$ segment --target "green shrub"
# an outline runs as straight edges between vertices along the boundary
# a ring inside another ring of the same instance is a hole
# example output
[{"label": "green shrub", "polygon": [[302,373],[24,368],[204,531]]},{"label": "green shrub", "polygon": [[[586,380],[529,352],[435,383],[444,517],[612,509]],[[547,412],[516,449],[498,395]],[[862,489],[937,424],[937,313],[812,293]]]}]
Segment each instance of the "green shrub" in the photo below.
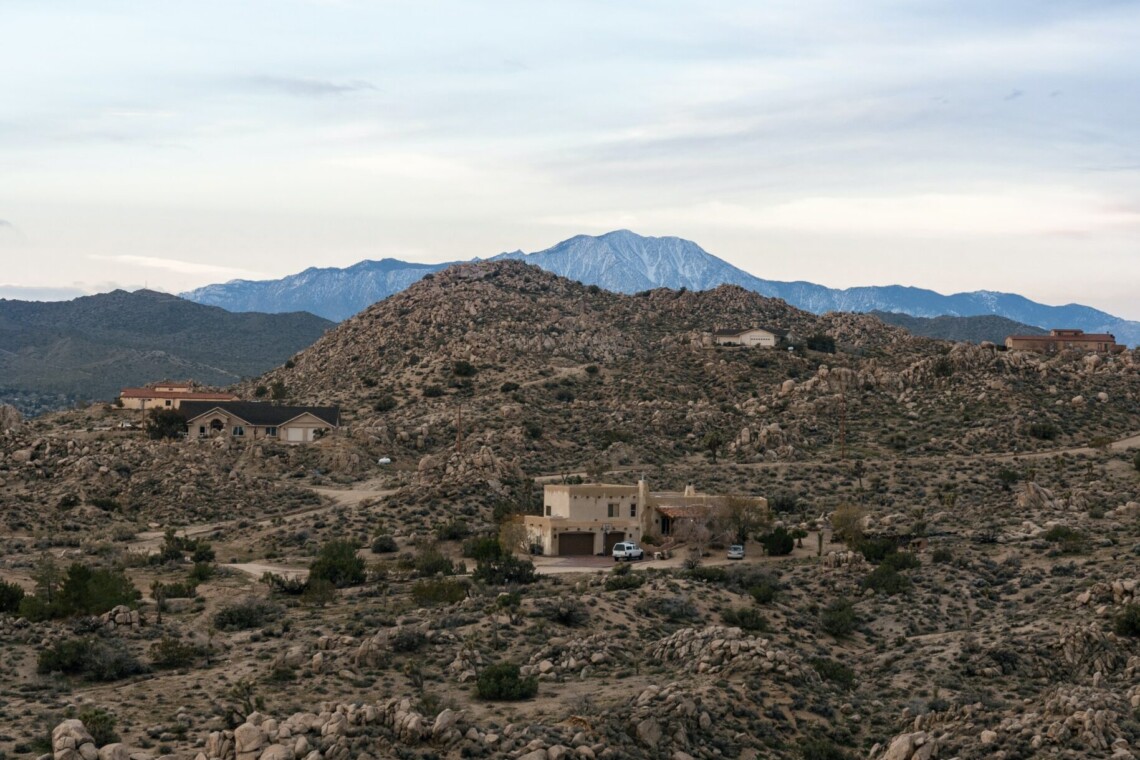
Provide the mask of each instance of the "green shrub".
[{"label": "green shrub", "polygon": [[438,540],[445,541],[457,541],[462,540],[470,535],[470,529],[467,524],[463,519],[457,518],[450,521],[439,527],[436,532]]},{"label": "green shrub", "polygon": [[819,737],[810,737],[803,740],[800,750],[803,760],[851,760],[851,755],[845,750],[830,739]]},{"label": "green shrub", "polygon": [[390,411],[396,408],[397,402],[393,396],[389,395],[385,395],[377,399],[373,404],[373,409],[378,412],[382,413]]},{"label": "green shrub", "polygon": [[758,540],[764,547],[767,553],[772,556],[784,556],[789,554],[793,551],[795,544],[795,540],[787,530],[783,527],[777,527],[773,531],[759,536]]},{"label": "green shrub", "polygon": [[25,594],[19,604],[19,614],[31,620],[39,620],[86,615],[99,615],[119,605],[134,605],[142,596],[121,569],[93,569],[79,562],[71,565],[50,602],[45,598]]},{"label": "green shrub", "polygon": [[427,639],[424,633],[413,628],[404,627],[397,630],[393,635],[389,637],[389,644],[394,652],[403,653],[413,653],[420,650],[427,643]]},{"label": "green shrub", "polygon": [[310,577],[306,583],[300,596],[302,603],[313,606],[323,606],[335,600],[337,595],[336,585],[327,579]]},{"label": "green shrub", "polygon": [[83,678],[87,680],[105,682],[118,680],[147,671],[145,666],[137,660],[120,639],[102,639],[91,637],[59,640],[41,651],[38,656],[37,673],[44,674],[58,672]]},{"label": "green shrub", "polygon": [[197,595],[196,585],[191,582],[162,583],[162,591],[164,598],[168,599],[183,598],[195,598]]},{"label": "green shrub", "polygon": [[763,579],[748,588],[748,592],[758,604],[765,605],[772,603],[778,595],[780,590],[779,584],[771,579]]},{"label": "green shrub", "polygon": [[806,339],[806,347],[811,350],[826,353],[835,353],[836,347],[835,339],[825,334],[818,333],[810,336]]},{"label": "green shrub", "polygon": [[1028,434],[1032,437],[1041,440],[1051,441],[1055,439],[1059,433],[1058,428],[1051,423],[1045,422],[1035,422],[1030,425],[1027,430]]},{"label": "green shrub", "polygon": [[1133,603],[1125,606],[1123,610],[1119,613],[1114,621],[1114,630],[1119,636],[1140,637],[1140,604]]},{"label": "green shrub", "polygon": [[310,566],[309,579],[325,579],[338,588],[364,583],[366,576],[365,560],[357,556],[358,545],[352,541],[336,539],[325,543],[321,548],[317,558]]},{"label": "green shrub", "polygon": [[836,660],[819,657],[810,659],[809,663],[824,680],[834,683],[846,689],[852,688],[855,683],[855,672],[848,666]]},{"label": "green shrub", "polygon": [[573,392],[565,388],[559,388],[554,395],[556,400],[565,403],[571,403],[575,398]]},{"label": "green shrub", "polygon": [[486,668],[479,675],[476,682],[476,694],[481,699],[499,701],[515,701],[529,699],[536,695],[538,688],[538,681],[536,677],[520,678],[519,666],[509,663],[500,663]]},{"label": "green shrub", "polygon": [[528,559],[522,559],[508,555],[495,559],[487,559],[478,561],[477,566],[472,576],[475,581],[492,585],[521,584],[529,584],[538,580],[534,564]]},{"label": "green shrub", "polygon": [[605,585],[605,590],[610,591],[635,589],[640,587],[645,581],[644,573],[630,573],[620,574],[616,572],[617,568],[615,568],[615,572],[611,572],[607,578]]},{"label": "green shrub", "polygon": [[148,437],[153,440],[176,438],[187,431],[186,419],[178,411],[163,409],[152,409],[148,414],[144,424],[144,428]]},{"label": "green shrub", "polygon": [[254,597],[250,597],[222,608],[215,613],[213,621],[215,627],[223,631],[236,631],[260,628],[273,620],[281,613],[281,609],[273,603]]},{"label": "green shrub", "polygon": [[503,393],[508,393],[513,392],[519,389],[521,387],[517,382],[508,381],[503,383],[500,387],[500,391]]},{"label": "green shrub", "polygon": [[418,581],[412,586],[411,593],[413,600],[420,605],[455,604],[465,599],[468,592],[468,584],[463,580],[444,578],[440,579],[427,579]]},{"label": "green shrub", "polygon": [[538,439],[542,437],[543,433],[543,428],[539,423],[531,421],[524,423],[524,429],[527,436],[532,439]]},{"label": "green shrub", "polygon": [[636,611],[643,615],[648,616],[658,615],[671,622],[683,622],[699,620],[700,614],[697,608],[686,597],[674,596],[653,597],[641,599],[635,606]]},{"label": "green shrub", "polygon": [[77,717],[84,725],[93,739],[95,746],[100,747],[110,744],[119,742],[120,738],[114,730],[117,721],[114,715],[100,708],[90,707],[80,712]]},{"label": "green shrub", "polygon": [[1047,531],[1043,537],[1046,541],[1056,544],[1059,552],[1065,554],[1072,554],[1083,553],[1087,548],[1087,538],[1083,533],[1067,526],[1057,525]]},{"label": "green shrub", "polygon": [[435,546],[424,546],[414,558],[414,568],[417,574],[422,577],[429,577],[437,575],[454,575],[454,565],[451,559],[443,555]]},{"label": "green shrub", "polygon": [[203,647],[172,638],[166,637],[151,646],[149,653],[152,667],[159,669],[168,669],[188,667],[207,654]]},{"label": "green shrub", "polygon": [[453,362],[452,373],[460,377],[473,377],[477,372],[477,368],[469,362],[464,360],[460,360]]},{"label": "green shrub", "polygon": [[1134,469],[1140,472],[1140,453],[1137,453],[1134,457],[1132,461]]},{"label": "green shrub", "polygon": [[866,538],[857,542],[855,546],[855,550],[862,554],[867,561],[874,563],[882,562],[886,556],[897,552],[898,544],[896,540],[889,538]]},{"label": "green shrub", "polygon": [[954,556],[952,552],[949,549],[941,548],[933,551],[931,555],[932,562],[939,564],[948,564],[953,562]]},{"label": "green shrub", "polygon": [[684,571],[684,575],[694,580],[717,584],[725,584],[728,579],[728,572],[725,568],[718,566],[698,566]]},{"label": "green shrub", "polygon": [[911,552],[894,552],[885,556],[881,564],[898,571],[914,569],[921,567],[921,562],[917,555]]},{"label": "green shrub", "polygon": [[440,397],[444,394],[443,388],[437,385],[431,385],[423,388],[422,395],[426,398],[436,398]]},{"label": "green shrub", "polygon": [[755,608],[744,607],[746,608],[730,608],[722,611],[722,619],[725,624],[738,627],[746,631],[763,632],[769,630],[769,623],[766,616]]},{"label": "green shrub", "polygon": [[838,638],[847,636],[854,630],[857,620],[853,604],[846,600],[835,600],[821,611],[821,627],[827,633]]},{"label": "green shrub", "polygon": [[12,613],[17,611],[25,595],[23,588],[15,583],[4,581],[0,581],[0,613]]},{"label": "green shrub", "polygon": [[798,497],[794,494],[788,493],[778,493],[769,497],[768,503],[769,507],[773,512],[780,513],[791,513],[797,510],[799,503]]},{"label": "green shrub", "polygon": [[469,539],[463,543],[462,553],[463,557],[474,559],[478,561],[499,559],[504,553],[500,542],[497,537],[489,536],[482,536]]},{"label": "green shrub", "polygon": [[558,624],[570,627],[582,627],[589,621],[589,613],[586,607],[580,601],[570,598],[558,598],[539,605],[537,610],[540,615]]},{"label": "green shrub", "polygon": [[373,538],[370,549],[373,554],[380,554],[393,553],[397,551],[399,547],[394,537],[387,535],[383,535]]},{"label": "green shrub", "polygon": [[887,564],[881,564],[865,577],[862,583],[863,587],[871,589],[879,593],[893,595],[907,591],[911,585],[909,579]]}]

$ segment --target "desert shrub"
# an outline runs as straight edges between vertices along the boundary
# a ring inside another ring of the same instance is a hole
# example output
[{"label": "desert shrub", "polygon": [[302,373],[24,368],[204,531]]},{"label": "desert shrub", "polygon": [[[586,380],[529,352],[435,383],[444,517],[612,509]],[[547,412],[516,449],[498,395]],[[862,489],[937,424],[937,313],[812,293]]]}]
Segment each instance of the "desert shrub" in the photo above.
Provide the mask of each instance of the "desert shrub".
[{"label": "desert shrub", "polygon": [[758,604],[765,605],[772,603],[778,595],[780,590],[779,584],[771,579],[763,579],[748,588],[748,592]]},{"label": "desert shrub", "polygon": [[949,549],[941,548],[933,551],[931,555],[932,561],[937,564],[948,564],[953,562],[954,556],[952,552]]},{"label": "desert shrub", "polygon": [[418,576],[429,577],[437,575],[454,575],[454,564],[451,559],[442,554],[435,546],[425,546],[420,549],[413,562],[413,566]]},{"label": "desert shrub", "polygon": [[307,582],[299,577],[293,576],[285,576],[266,571],[259,580],[266,585],[275,593],[291,596],[298,596],[304,593],[307,586]]},{"label": "desert shrub", "polygon": [[374,538],[371,544],[370,549],[372,553],[377,554],[393,553],[399,550],[396,540],[391,535],[382,535]]},{"label": "desert shrub", "polygon": [[811,350],[826,353],[835,353],[836,347],[835,339],[825,334],[818,333],[810,336],[806,340],[806,347]]},{"label": "desert shrub", "polygon": [[96,746],[100,747],[110,744],[119,742],[120,738],[114,730],[117,721],[114,715],[100,708],[90,707],[80,712],[77,717],[84,725],[93,739]]},{"label": "desert shrub", "polygon": [[200,562],[194,564],[188,573],[188,582],[196,584],[210,580],[216,573],[216,568],[210,563],[204,562]]},{"label": "desert shrub", "polygon": [[143,427],[149,439],[156,440],[171,438],[176,438],[187,430],[186,421],[180,413],[174,410],[160,409],[153,409],[148,414]]},{"label": "desert shrub", "polygon": [[898,571],[914,569],[921,567],[921,561],[916,554],[909,552],[893,552],[884,557],[882,564],[888,567]]},{"label": "desert shrub", "polygon": [[852,688],[855,683],[855,673],[851,668],[839,661],[827,658],[816,657],[808,661],[812,668],[825,680],[836,684],[847,689]]},{"label": "desert shrub", "polygon": [[0,612],[5,613],[12,613],[17,611],[21,602],[25,595],[23,588],[17,584],[5,581],[0,581]]},{"label": "desert shrub", "polygon": [[1140,472],[1140,453],[1137,453],[1132,460],[1134,469]]},{"label": "desert shrub", "polygon": [[497,537],[491,536],[482,536],[469,539],[463,543],[462,556],[480,561],[497,559],[504,555],[501,543]]},{"label": "desert shrub", "polygon": [[1113,626],[1116,633],[1121,636],[1140,637],[1140,604],[1133,603],[1125,606],[1123,610],[1115,618]]},{"label": "desert shrub", "polygon": [[858,542],[855,547],[855,550],[862,554],[867,561],[874,563],[882,562],[887,555],[897,552],[898,545],[896,540],[889,538],[881,537],[883,538],[866,538]]},{"label": "desert shrub", "polygon": [[403,653],[412,653],[420,650],[427,642],[426,635],[422,632],[413,628],[405,627],[397,630],[393,635],[389,637],[389,644],[394,652]]},{"label": "desert shrub", "polygon": [[395,409],[397,405],[396,399],[390,395],[384,395],[376,400],[373,404],[373,409],[378,412],[384,413]]},{"label": "desert shrub", "polygon": [[830,603],[822,610],[820,620],[822,629],[827,633],[838,638],[847,636],[853,631],[857,622],[857,618],[853,604],[847,600],[837,600]]},{"label": "desert shrub", "polygon": [[160,669],[189,667],[205,655],[205,648],[173,638],[165,637],[151,646],[149,652],[152,667]]},{"label": "desert shrub", "polygon": [[162,594],[166,599],[185,598],[193,598],[197,596],[197,592],[196,585],[191,582],[162,583]]},{"label": "desert shrub", "polygon": [[436,532],[438,539],[442,541],[457,541],[462,540],[470,535],[470,529],[465,520],[459,519],[453,519],[438,528]]},{"label": "desert shrub", "polygon": [[327,579],[310,577],[306,583],[300,596],[302,603],[313,606],[323,606],[335,600],[337,595],[336,585]]},{"label": "desert shrub", "polygon": [[93,569],[79,562],[72,564],[51,601],[32,595],[25,595],[20,603],[19,614],[32,620],[42,620],[83,615],[99,615],[119,605],[134,605],[141,595],[121,569]]},{"label": "desert shrub", "polygon": [[800,747],[800,752],[803,760],[851,760],[851,756],[848,752],[831,740],[823,737],[810,737],[804,739]]},{"label": "desert shrub", "polygon": [[356,554],[359,547],[355,542],[340,539],[327,542],[322,546],[317,558],[310,566],[309,579],[325,579],[338,588],[364,583],[366,575],[365,561]]},{"label": "desert shrub", "polygon": [[500,392],[504,393],[508,393],[513,392],[519,389],[520,385],[518,383],[509,381],[503,383],[500,387]]},{"label": "desert shrub", "polygon": [[1027,431],[1029,436],[1041,440],[1053,441],[1059,433],[1058,428],[1051,423],[1045,422],[1036,422],[1029,425]]},{"label": "desert shrub", "polygon": [[636,611],[643,615],[649,616],[658,615],[671,622],[679,622],[694,621],[700,619],[699,610],[686,598],[674,595],[670,596],[647,598],[639,600],[635,606]]},{"label": "desert shrub", "polygon": [[954,373],[954,366],[952,361],[947,357],[940,357],[933,365],[932,370],[935,377],[951,377]]},{"label": "desert shrub", "polygon": [[880,564],[865,577],[862,583],[863,587],[873,590],[878,593],[893,595],[907,591],[910,586],[910,580],[905,576],[901,574],[894,568],[886,564]]},{"label": "desert shrub", "polygon": [[683,574],[694,580],[718,584],[725,584],[728,580],[728,573],[725,568],[717,566],[697,566],[687,570]]},{"label": "desert shrub", "polygon": [[768,503],[769,507],[773,512],[780,513],[789,513],[794,512],[798,508],[799,502],[798,498],[795,494],[787,493],[777,493],[768,498]]},{"label": "desert shrub", "polygon": [[645,581],[644,573],[636,573],[628,572],[623,574],[618,572],[616,567],[615,571],[610,573],[605,584],[605,590],[609,591],[626,590],[639,588]]},{"label": "desert shrub", "polygon": [[418,604],[423,605],[456,604],[466,598],[469,585],[464,581],[456,579],[440,578],[442,579],[426,579],[418,581],[412,586],[411,593],[413,600]]},{"label": "desert shrub", "polygon": [[1064,554],[1081,553],[1087,549],[1087,537],[1081,532],[1067,526],[1057,525],[1047,531],[1043,537],[1046,541],[1057,545],[1057,550]]},{"label": "desert shrub", "polygon": [[472,377],[477,374],[477,368],[469,362],[464,360],[460,360],[453,362],[452,373],[460,377]]},{"label": "desert shrub", "polygon": [[523,584],[533,583],[538,579],[535,570],[534,564],[528,559],[521,559],[507,554],[496,559],[486,559],[478,561],[476,568],[472,576],[475,581],[490,585]]},{"label": "desert shrub", "polygon": [[852,547],[856,546],[863,540],[863,524],[866,514],[866,510],[858,505],[850,504],[845,504],[839,506],[831,515],[830,520],[834,537]]},{"label": "desert shrub", "polygon": [[1011,490],[1012,486],[1020,480],[1020,475],[1017,471],[1007,468],[1001,468],[998,473],[998,479],[1002,486],[1003,490],[1007,491]]},{"label": "desert shrub", "polygon": [[795,540],[785,528],[781,527],[777,527],[772,531],[758,537],[758,541],[763,545],[767,553],[772,556],[784,556],[789,554],[793,551],[795,544]]},{"label": "desert shrub", "polygon": [[91,637],[83,637],[57,641],[40,652],[37,663],[37,673],[44,674],[59,672],[80,677],[86,680],[105,682],[118,680],[144,672],[146,668],[127,648],[124,642],[118,639],[102,639]]},{"label": "desert shrub", "polygon": [[519,666],[509,663],[500,663],[486,668],[479,675],[476,682],[476,694],[481,699],[499,701],[517,701],[531,698],[536,695],[538,687],[538,679],[532,676],[525,678],[520,677]]},{"label": "desert shrub", "polygon": [[223,607],[214,614],[213,621],[215,627],[223,631],[236,631],[252,629],[261,627],[270,622],[280,614],[281,610],[276,604],[254,597],[250,597],[233,604]]},{"label": "desert shrub", "polygon": [[767,617],[761,612],[754,608],[744,607],[746,608],[730,608],[722,611],[722,619],[725,624],[738,627],[747,631],[763,632],[769,630],[769,623]]},{"label": "desert shrub", "polygon": [[543,428],[538,422],[531,421],[524,423],[524,430],[527,436],[532,439],[540,439],[543,433]]},{"label": "desert shrub", "polygon": [[424,386],[421,394],[426,398],[437,398],[442,396],[444,392],[442,387],[435,385]]},{"label": "desert shrub", "polygon": [[556,400],[564,403],[571,403],[575,398],[573,392],[565,388],[560,388],[555,392],[554,397]]},{"label": "desert shrub", "polygon": [[538,612],[541,616],[556,623],[569,627],[582,627],[589,621],[589,613],[586,607],[580,601],[570,598],[558,598],[539,605]]}]

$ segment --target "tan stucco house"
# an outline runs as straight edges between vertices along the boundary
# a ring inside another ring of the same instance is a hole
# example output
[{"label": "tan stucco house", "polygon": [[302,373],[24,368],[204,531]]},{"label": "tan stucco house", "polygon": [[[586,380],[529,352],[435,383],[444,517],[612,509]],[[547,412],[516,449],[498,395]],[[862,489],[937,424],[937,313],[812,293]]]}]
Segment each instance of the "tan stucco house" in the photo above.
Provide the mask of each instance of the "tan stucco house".
[{"label": "tan stucco house", "polygon": [[716,345],[730,345],[769,348],[775,348],[780,340],[787,333],[771,328],[753,327],[741,329],[718,329],[713,332],[713,338]]},{"label": "tan stucco house", "polygon": [[148,411],[156,408],[178,410],[184,401],[218,402],[239,400],[236,395],[219,391],[205,390],[191,382],[163,382],[140,387],[123,388],[119,395],[119,409]]},{"label": "tan stucco house", "polygon": [[339,428],[339,407],[315,407],[283,406],[261,402],[183,402],[179,410],[187,421],[187,438],[193,440],[223,436],[236,440],[250,441],[268,439],[288,443],[309,443]]},{"label": "tan stucco house", "polygon": [[1079,329],[1052,329],[1048,335],[1012,335],[1007,337],[1005,341],[1006,348],[1012,350],[1026,350],[1044,353],[1054,353],[1058,351],[1071,350],[1100,353],[1119,353],[1126,350],[1126,346],[1117,343],[1113,334],[1087,334]]},{"label": "tan stucco house", "polygon": [[[640,542],[645,535],[670,536],[683,521],[706,520],[728,497],[697,493],[691,486],[683,492],[651,492],[646,481],[642,480],[635,485],[591,484],[547,484],[544,488],[543,515],[523,518],[529,544],[540,546],[545,555],[585,555],[608,554],[616,543],[623,541]],[[760,508],[767,509],[767,499],[754,497],[753,502]]]}]

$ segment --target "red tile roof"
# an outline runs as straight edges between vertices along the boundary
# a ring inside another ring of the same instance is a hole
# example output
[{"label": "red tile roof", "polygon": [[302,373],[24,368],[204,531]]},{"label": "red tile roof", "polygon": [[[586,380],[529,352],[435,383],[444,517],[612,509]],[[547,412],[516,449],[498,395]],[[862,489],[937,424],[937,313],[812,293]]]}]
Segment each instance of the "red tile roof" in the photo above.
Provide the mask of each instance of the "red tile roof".
[{"label": "red tile roof", "polygon": [[120,393],[120,398],[146,398],[169,399],[226,401],[238,400],[237,396],[229,393],[213,391],[205,392],[175,391],[161,391],[150,388],[123,388]]}]

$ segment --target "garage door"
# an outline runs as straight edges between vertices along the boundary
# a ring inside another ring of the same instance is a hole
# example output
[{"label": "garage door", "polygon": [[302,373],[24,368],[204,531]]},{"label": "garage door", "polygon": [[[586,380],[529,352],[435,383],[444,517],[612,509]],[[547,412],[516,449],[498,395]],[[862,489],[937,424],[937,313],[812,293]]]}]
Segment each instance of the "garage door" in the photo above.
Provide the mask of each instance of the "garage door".
[{"label": "garage door", "polygon": [[605,538],[605,548],[604,552],[606,555],[610,555],[615,544],[625,540],[625,533],[610,531]]},{"label": "garage door", "polygon": [[297,428],[291,427],[286,429],[286,440],[292,442],[301,442],[305,441],[305,428]]},{"label": "garage door", "polygon": [[565,556],[588,556],[594,553],[594,533],[563,533],[558,536],[559,546],[558,554]]}]

